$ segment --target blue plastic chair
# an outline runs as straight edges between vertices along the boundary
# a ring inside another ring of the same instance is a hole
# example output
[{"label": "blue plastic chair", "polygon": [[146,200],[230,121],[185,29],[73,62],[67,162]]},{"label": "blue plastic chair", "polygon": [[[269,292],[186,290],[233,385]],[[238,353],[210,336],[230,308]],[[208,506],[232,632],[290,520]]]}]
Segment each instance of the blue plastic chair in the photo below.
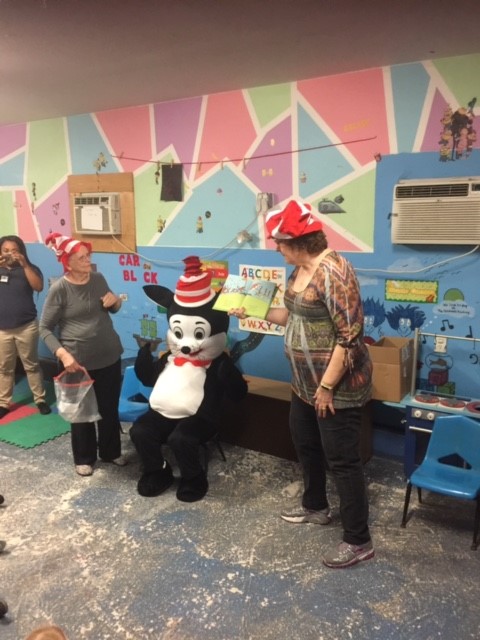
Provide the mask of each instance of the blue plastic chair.
[{"label": "blue plastic chair", "polygon": [[133,422],[141,415],[147,411],[149,407],[148,402],[152,389],[151,387],[147,387],[140,382],[135,373],[133,365],[125,368],[120,395],[119,408],[119,417],[121,422]]},{"label": "blue plastic chair", "polygon": [[464,416],[456,415],[436,417],[423,463],[412,473],[407,483],[403,515],[401,526],[406,527],[408,509],[412,487],[416,485],[418,492],[418,501],[422,502],[421,489],[460,499],[476,500],[476,507],[474,519],[473,541],[471,549],[476,550],[478,546],[478,536],[480,521],[480,422]]}]

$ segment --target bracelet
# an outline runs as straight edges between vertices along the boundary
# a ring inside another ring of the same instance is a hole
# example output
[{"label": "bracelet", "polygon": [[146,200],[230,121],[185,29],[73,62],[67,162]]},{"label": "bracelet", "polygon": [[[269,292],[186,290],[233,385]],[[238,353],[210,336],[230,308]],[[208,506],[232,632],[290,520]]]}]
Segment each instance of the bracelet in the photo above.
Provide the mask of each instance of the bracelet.
[{"label": "bracelet", "polygon": [[320,383],[320,387],[327,390],[331,391],[334,389],[334,385],[330,385],[322,381]]}]

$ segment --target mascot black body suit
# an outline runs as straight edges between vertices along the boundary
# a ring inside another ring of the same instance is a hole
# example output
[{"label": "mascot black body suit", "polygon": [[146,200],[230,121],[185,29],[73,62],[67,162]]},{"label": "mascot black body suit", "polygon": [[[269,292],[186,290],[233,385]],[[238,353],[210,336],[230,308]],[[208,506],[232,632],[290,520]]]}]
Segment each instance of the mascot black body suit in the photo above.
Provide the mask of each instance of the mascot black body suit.
[{"label": "mascot black body suit", "polygon": [[142,383],[153,388],[149,401],[149,410],[132,425],[130,435],[143,464],[143,472],[136,487],[141,495],[151,497],[160,495],[174,482],[172,470],[162,453],[162,445],[168,444],[175,456],[181,475],[177,493],[177,499],[187,502],[197,501],[204,497],[208,489],[206,473],[201,464],[200,444],[210,439],[218,431],[223,398],[239,401],[247,394],[247,383],[225,350],[229,320],[228,314],[212,309],[216,294],[211,288],[211,273],[202,270],[200,260],[193,256],[185,259],[185,274],[179,278],[175,292],[158,285],[146,285],[143,289],[150,299],[167,310],[168,329],[167,338],[168,351],[159,358],[154,360],[148,344],[140,349],[135,364],[135,373]]}]

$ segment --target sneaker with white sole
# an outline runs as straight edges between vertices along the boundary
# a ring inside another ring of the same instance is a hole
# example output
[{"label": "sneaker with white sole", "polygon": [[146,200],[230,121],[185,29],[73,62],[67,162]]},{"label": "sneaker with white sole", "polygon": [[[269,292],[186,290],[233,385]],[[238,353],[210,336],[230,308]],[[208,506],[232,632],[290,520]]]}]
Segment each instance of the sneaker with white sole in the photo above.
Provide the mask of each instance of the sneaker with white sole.
[{"label": "sneaker with white sole", "polygon": [[282,511],[280,517],[287,522],[296,524],[301,523],[309,523],[323,525],[328,525],[331,521],[331,512],[328,507],[321,510],[311,510],[302,506]]},{"label": "sneaker with white sole", "polygon": [[368,560],[374,557],[375,554],[372,541],[371,540],[361,545],[355,545],[344,542],[342,542],[324,554],[323,559],[323,563],[330,568],[344,568],[352,566],[362,561]]}]

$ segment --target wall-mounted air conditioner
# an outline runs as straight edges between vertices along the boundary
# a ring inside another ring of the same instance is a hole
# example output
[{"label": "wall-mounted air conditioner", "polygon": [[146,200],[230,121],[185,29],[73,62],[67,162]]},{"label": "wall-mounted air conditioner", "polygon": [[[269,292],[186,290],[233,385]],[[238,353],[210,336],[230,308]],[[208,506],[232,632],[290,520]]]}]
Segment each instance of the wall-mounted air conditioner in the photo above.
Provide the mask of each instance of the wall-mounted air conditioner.
[{"label": "wall-mounted air conditioner", "polygon": [[76,234],[101,235],[121,235],[120,193],[82,193],[74,196],[74,223]]},{"label": "wall-mounted air conditioner", "polygon": [[401,180],[394,186],[391,235],[392,243],[401,244],[422,244],[471,245],[480,244],[480,177],[470,177],[466,178],[453,178],[410,180]]}]

